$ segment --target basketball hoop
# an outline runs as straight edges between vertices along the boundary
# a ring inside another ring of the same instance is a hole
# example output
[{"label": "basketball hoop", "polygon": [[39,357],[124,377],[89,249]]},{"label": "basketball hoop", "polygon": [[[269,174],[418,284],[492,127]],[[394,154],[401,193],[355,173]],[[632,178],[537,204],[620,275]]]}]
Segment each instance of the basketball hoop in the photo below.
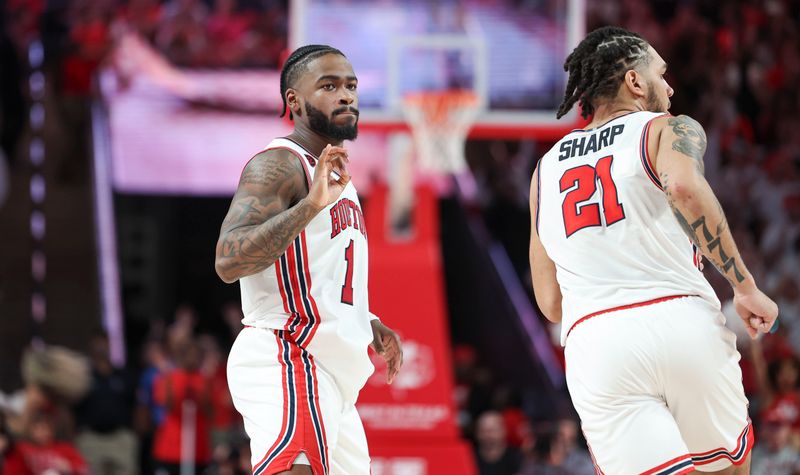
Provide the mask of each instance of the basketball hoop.
[{"label": "basketball hoop", "polygon": [[448,90],[446,91],[428,91],[409,94],[403,97],[403,114],[411,130],[421,169],[437,173],[451,173],[456,174],[466,170],[467,166],[464,154],[464,146],[468,133],[480,110],[480,103],[475,92],[464,90]]}]

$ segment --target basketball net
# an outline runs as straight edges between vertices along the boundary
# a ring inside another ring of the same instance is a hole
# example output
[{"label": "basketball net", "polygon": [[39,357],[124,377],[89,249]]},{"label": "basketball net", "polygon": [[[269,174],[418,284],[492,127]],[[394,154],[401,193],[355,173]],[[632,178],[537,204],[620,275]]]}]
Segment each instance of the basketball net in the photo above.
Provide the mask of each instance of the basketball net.
[{"label": "basketball net", "polygon": [[450,173],[457,174],[467,169],[464,151],[467,135],[480,110],[478,98],[474,92],[463,90],[450,90],[446,91],[428,91],[409,94],[403,97],[403,114],[411,130],[420,166],[423,171],[444,174]]}]

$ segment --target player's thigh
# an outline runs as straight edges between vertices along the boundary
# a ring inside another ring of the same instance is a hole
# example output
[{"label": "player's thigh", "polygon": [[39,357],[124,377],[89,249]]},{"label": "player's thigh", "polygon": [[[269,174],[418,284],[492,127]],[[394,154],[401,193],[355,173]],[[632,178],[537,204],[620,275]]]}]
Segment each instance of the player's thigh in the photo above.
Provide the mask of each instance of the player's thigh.
[{"label": "player's thigh", "polygon": [[753,427],[748,418],[748,404],[742,384],[742,375],[739,365],[740,356],[735,346],[735,335],[724,326],[724,319],[718,311],[700,299],[683,299],[673,305],[673,325],[682,326],[684,331],[675,332],[666,357],[670,364],[666,368],[664,396],[691,454],[698,471],[715,472],[733,466],[743,465],[754,443]]},{"label": "player's thigh", "polygon": [[227,369],[228,384],[234,406],[243,418],[245,430],[250,439],[251,451],[251,462],[254,468],[258,467],[264,456],[275,444],[286,430],[289,412],[285,395],[286,370],[281,363],[280,349],[273,333],[267,330],[251,328],[245,328],[238,335],[229,355]]},{"label": "player's thigh", "polygon": [[567,382],[573,403],[581,419],[582,428],[600,473],[620,475],[647,473],[658,474],[688,474],[693,468],[689,453],[674,419],[660,395],[660,376],[657,364],[661,342],[659,336],[652,330],[652,316],[643,310],[634,312],[620,312],[588,320],[575,328],[569,337],[566,348]]},{"label": "player's thigh", "polygon": [[351,406],[342,412],[335,444],[331,449],[331,466],[330,475],[370,475],[370,460],[367,442],[362,422],[355,406]]},{"label": "player's thigh", "polygon": [[234,405],[243,417],[246,431],[251,440],[251,461],[255,475],[270,475],[290,470],[296,465],[308,465],[315,475],[328,472],[330,465],[329,447],[336,442],[342,410],[341,398],[332,378],[316,363],[313,357],[279,332],[246,328],[239,335],[231,351],[228,363],[228,381]]}]

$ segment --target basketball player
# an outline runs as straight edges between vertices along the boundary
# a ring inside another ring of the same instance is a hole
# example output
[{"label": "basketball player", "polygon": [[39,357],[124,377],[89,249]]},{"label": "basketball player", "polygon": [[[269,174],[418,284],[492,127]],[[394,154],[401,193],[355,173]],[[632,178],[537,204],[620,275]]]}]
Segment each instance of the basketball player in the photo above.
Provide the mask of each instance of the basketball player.
[{"label": "basketball player", "polygon": [[221,230],[216,250],[216,271],[225,282],[240,281],[245,326],[233,344],[228,363],[228,380],[235,407],[242,414],[251,443],[254,474],[368,475],[371,466],[363,427],[355,407],[357,395],[374,369],[367,354],[370,344],[388,363],[388,383],[392,382],[403,362],[399,337],[369,312],[367,285],[368,259],[365,223],[358,197],[347,170],[348,154],[341,142],[357,138],[357,80],[350,63],[338,49],[322,45],[309,45],[293,51],[281,71],[280,85],[285,106],[294,122],[294,130],[288,137],[275,139],[246,165]]},{"label": "basketball player", "polygon": [[710,473],[748,474],[754,437],[741,380],[734,334],[726,329],[717,297],[699,269],[699,250],[733,286],[735,306],[753,338],[770,330],[777,316],[777,305],[759,290],[737,249],[722,210],[702,173],[706,139],[703,128],[692,117],[667,115],[673,90],[664,79],[667,64],[645,40],[624,29],[607,27],[591,32],[566,59],[565,69],[569,74],[565,99],[558,112],[559,119],[579,100],[584,117],[593,117],[585,129],[570,132],[542,157],[531,181],[532,226],[530,252],[534,290],[540,307],[550,321],[561,322],[568,387],[599,472],[611,475]]}]

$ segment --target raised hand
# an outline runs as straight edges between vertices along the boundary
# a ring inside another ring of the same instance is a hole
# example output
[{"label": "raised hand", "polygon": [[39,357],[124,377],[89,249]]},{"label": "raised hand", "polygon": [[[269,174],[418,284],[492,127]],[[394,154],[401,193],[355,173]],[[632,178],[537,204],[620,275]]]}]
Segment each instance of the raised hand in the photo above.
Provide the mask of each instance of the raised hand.
[{"label": "raised hand", "polygon": [[336,201],[349,182],[351,177],[347,171],[346,166],[349,161],[346,148],[333,146],[329,144],[322,152],[316,165],[313,179],[306,199],[313,205],[321,209]]}]

